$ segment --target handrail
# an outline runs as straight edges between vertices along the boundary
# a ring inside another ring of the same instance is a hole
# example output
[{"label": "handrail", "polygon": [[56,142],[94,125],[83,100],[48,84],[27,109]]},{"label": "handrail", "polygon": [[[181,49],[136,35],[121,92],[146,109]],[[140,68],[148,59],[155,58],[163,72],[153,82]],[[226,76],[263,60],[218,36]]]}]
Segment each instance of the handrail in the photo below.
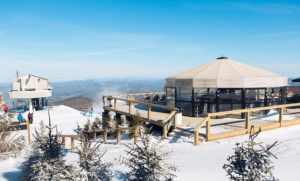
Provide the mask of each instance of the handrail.
[{"label": "handrail", "polygon": [[172,111],[168,117],[163,120],[163,122],[164,124],[170,120],[177,112],[178,111]]},{"label": "handrail", "polygon": [[194,129],[194,131],[199,131],[200,128],[207,122],[209,117],[205,117]]},{"label": "handrail", "polygon": [[[84,134],[89,133],[93,133],[94,141],[96,141],[97,137],[97,133],[99,132],[103,132],[104,134],[104,142],[107,142],[107,133],[110,131],[117,131],[117,142],[120,143],[121,139],[121,131],[130,130],[134,130],[134,143],[137,144],[138,140],[138,127],[129,127],[125,128],[114,128],[102,129],[90,130],[92,131],[84,130],[82,131]],[[85,136],[78,134],[76,135],[57,135],[57,137],[61,137],[62,139],[62,144],[64,149],[66,146],[65,142],[65,138],[69,137],[70,139],[71,137],[71,149],[73,150],[75,149],[75,145],[74,140],[76,138],[82,138]],[[81,131],[78,131],[79,134]]]},{"label": "handrail", "polygon": [[212,116],[216,116],[232,114],[245,113],[251,111],[249,112],[261,111],[265,110],[274,109],[290,107],[300,106],[300,103],[295,103],[293,104],[285,104],[273,106],[261,107],[253,108],[241,109],[229,111],[218,112],[214,113],[210,113],[207,115]]},{"label": "handrail", "polygon": [[167,92],[153,92],[149,93],[138,93],[126,94],[122,94],[108,95],[106,96],[112,96],[110,97],[117,96],[131,96],[146,95],[160,94],[164,94]]},{"label": "handrail", "polygon": [[[296,103],[292,104],[287,104],[272,106],[263,107],[253,108],[244,109],[228,111],[221,112],[209,113],[207,117],[202,120],[194,129],[194,145],[198,145],[199,137],[199,130],[206,122],[206,139],[207,141],[212,139],[210,135],[210,121],[209,121],[212,116],[218,116],[232,114],[246,113],[246,122],[245,129],[244,129],[241,131],[235,131],[233,132],[240,133],[245,133],[243,132],[249,133],[250,119],[249,114],[250,116],[250,112],[261,111],[275,109],[280,109],[279,117],[278,119],[279,123],[279,127],[282,127],[283,125],[283,110],[284,108],[300,106],[300,103]],[[227,134],[225,135],[235,135],[233,134],[225,133]],[[220,137],[221,132],[218,136]]]},{"label": "handrail", "polygon": [[98,132],[102,132],[107,131],[107,132],[112,131],[119,131],[117,130],[123,131],[128,130],[135,129],[135,127],[127,127],[125,128],[113,128],[101,129],[89,130],[91,131],[87,130],[83,130],[84,133]]},{"label": "handrail", "polygon": [[123,101],[130,103],[132,103],[146,105],[148,106],[161,108],[169,110],[175,110],[177,111],[178,109],[174,107],[165,106],[151,103],[143,102],[144,101],[130,100],[122,98],[120,98],[109,96],[103,96],[103,99],[106,98],[118,100]]}]

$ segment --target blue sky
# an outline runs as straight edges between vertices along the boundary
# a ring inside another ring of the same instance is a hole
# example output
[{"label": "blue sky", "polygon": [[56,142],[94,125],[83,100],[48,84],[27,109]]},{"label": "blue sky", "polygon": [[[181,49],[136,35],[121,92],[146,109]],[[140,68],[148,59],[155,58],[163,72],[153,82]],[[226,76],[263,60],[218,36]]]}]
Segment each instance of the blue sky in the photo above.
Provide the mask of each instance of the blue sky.
[{"label": "blue sky", "polygon": [[264,68],[287,76],[294,77],[300,76],[300,1],[217,1],[143,0],[133,1],[121,0],[117,1],[113,0],[102,1],[98,0],[57,0],[39,1],[26,0],[20,1],[0,0],[0,61],[2,70],[0,72],[0,81],[8,81],[15,78],[16,69],[22,74],[33,73],[53,80],[98,78],[145,77],[165,77],[212,60],[222,55],[226,56],[234,60]]}]

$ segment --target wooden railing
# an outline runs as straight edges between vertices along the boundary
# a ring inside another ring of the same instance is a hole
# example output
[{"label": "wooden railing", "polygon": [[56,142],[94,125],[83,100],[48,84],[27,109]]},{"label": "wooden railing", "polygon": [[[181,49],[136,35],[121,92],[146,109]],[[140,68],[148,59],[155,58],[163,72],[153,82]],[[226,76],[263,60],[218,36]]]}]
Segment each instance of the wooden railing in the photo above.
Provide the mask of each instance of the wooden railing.
[{"label": "wooden railing", "polygon": [[81,133],[79,130],[78,135],[59,135],[57,136],[62,138],[62,144],[63,148],[66,148],[66,138],[70,138],[71,140],[71,149],[74,150],[75,148],[75,138],[80,139],[82,138],[80,137],[86,136],[89,134],[93,134],[93,139],[96,143],[97,139],[97,133],[103,133],[104,137],[104,143],[107,142],[107,136],[108,132],[117,132],[117,143],[120,143],[121,139],[121,131],[128,131],[133,130],[134,132],[134,143],[136,144],[138,141],[138,127],[129,127],[125,128],[113,128],[103,129],[99,129],[88,131],[83,131],[83,134],[79,134]]},{"label": "wooden railing", "polygon": [[[166,138],[167,136],[167,123],[175,116],[174,120],[174,124],[175,128],[177,125],[176,114],[178,110],[178,108],[161,105],[145,102],[132,99],[131,98],[130,96],[146,95],[150,95],[165,94],[165,92],[155,92],[151,93],[145,93],[127,94],[113,95],[103,96],[103,108],[106,109],[117,112],[118,110],[118,102],[123,101],[121,102],[125,102],[128,107],[128,112],[124,113],[125,115],[127,114],[130,116],[134,115],[133,111],[133,107],[135,104],[147,106],[147,117],[143,120],[153,124],[159,126],[163,128],[163,137]],[[152,118],[152,112],[151,108],[159,108],[167,110],[172,112],[161,122],[155,121]],[[120,98],[120,96],[124,96],[127,98]],[[108,106],[106,100],[109,100]],[[112,104],[113,101],[113,106]]]},{"label": "wooden railing", "polygon": [[[209,141],[218,139],[223,138],[236,136],[240,135],[249,134],[250,132],[250,114],[251,112],[264,111],[274,109],[279,109],[279,112],[278,123],[267,124],[267,125],[255,128],[255,131],[260,130],[258,129],[264,130],[268,130],[291,125],[299,124],[299,120],[284,121],[283,119],[283,115],[284,109],[292,107],[295,107],[300,106],[300,103],[294,103],[296,104],[275,105],[277,106],[262,107],[246,109],[228,111],[212,113],[209,113],[207,117],[202,120],[194,129],[194,145],[197,146],[199,141],[199,132],[200,128],[206,124],[205,137],[205,141]],[[210,131],[211,124],[210,121],[211,117],[228,115],[233,114],[243,114],[241,113],[245,113],[245,128],[228,132],[226,132],[215,134],[211,134]]]},{"label": "wooden railing", "polygon": [[149,95],[154,95],[165,94],[165,92],[152,92],[150,93],[139,93],[125,94],[119,94],[109,95],[109,96],[114,97],[127,96],[125,97],[130,96],[134,96]]}]

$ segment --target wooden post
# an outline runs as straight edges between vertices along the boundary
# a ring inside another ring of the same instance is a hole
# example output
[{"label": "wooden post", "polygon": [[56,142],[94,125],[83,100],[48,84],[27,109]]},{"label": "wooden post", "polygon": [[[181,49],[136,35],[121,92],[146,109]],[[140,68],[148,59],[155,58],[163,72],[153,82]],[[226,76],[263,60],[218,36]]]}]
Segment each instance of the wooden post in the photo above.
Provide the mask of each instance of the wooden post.
[{"label": "wooden post", "polygon": [[62,142],[63,148],[66,148],[65,139],[64,135],[62,138]]},{"label": "wooden post", "polygon": [[105,128],[104,135],[104,142],[107,142],[107,130]]},{"label": "wooden post", "polygon": [[29,147],[31,143],[30,136],[30,123],[28,119],[27,121],[27,125],[28,139],[28,145]]},{"label": "wooden post", "polygon": [[152,120],[151,119],[151,106],[148,106],[148,121]]},{"label": "wooden post", "polygon": [[166,139],[167,137],[167,127],[166,123],[163,127],[163,138]]},{"label": "wooden post", "polygon": [[282,126],[283,116],[283,107],[282,107],[278,110],[280,111],[279,116],[279,120],[280,126]]},{"label": "wooden post", "polygon": [[131,116],[132,112],[132,102],[129,102],[129,113]]},{"label": "wooden post", "polygon": [[114,108],[116,111],[117,107],[117,99],[114,99]]},{"label": "wooden post", "polygon": [[176,112],[174,119],[174,124],[173,125],[175,130],[177,126],[177,114]]},{"label": "wooden post", "polygon": [[1,141],[4,142],[5,140],[5,132],[4,127],[1,133]]},{"label": "wooden post", "polygon": [[250,111],[246,112],[246,119],[245,117],[246,121],[245,129],[247,129],[247,133],[250,133],[250,112],[248,112]]},{"label": "wooden post", "polygon": [[96,131],[94,131],[94,139],[95,143],[97,138],[96,137],[96,134],[97,136]]},{"label": "wooden post", "polygon": [[138,140],[138,129],[137,125],[134,129],[134,143],[137,144]]},{"label": "wooden post", "polygon": [[194,130],[194,146],[198,146],[199,138],[198,130]]},{"label": "wooden post", "polygon": [[71,137],[71,150],[75,150],[74,137]]},{"label": "wooden post", "polygon": [[210,138],[210,116],[208,116],[208,119],[206,123],[206,140],[208,141]]},{"label": "wooden post", "polygon": [[120,143],[120,130],[118,128],[117,135],[117,142]]},{"label": "wooden post", "polygon": [[104,109],[105,105],[105,97],[103,95],[102,100],[102,104],[104,105],[102,105]]}]

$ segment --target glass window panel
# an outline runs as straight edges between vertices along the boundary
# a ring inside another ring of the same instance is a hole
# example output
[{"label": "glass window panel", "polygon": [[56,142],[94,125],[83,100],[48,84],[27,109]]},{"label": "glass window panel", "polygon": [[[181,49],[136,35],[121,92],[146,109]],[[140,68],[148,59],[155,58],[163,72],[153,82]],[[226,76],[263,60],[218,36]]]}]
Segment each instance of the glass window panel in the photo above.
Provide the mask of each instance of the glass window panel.
[{"label": "glass window panel", "polygon": [[238,89],[218,89],[219,93],[218,92],[219,96],[219,102],[220,104],[225,103],[225,104],[236,103],[241,103],[242,99],[242,90]]},{"label": "glass window panel", "polygon": [[184,102],[178,101],[175,103],[177,104],[177,108],[180,108],[182,111],[183,115],[188,116],[193,116],[192,113],[192,103],[188,102]]},{"label": "glass window panel", "polygon": [[216,95],[216,89],[208,88],[194,88],[194,98],[195,102],[209,102],[211,103],[215,101]]},{"label": "glass window panel", "polygon": [[166,98],[167,106],[174,107],[175,107],[175,88],[166,88],[166,95],[167,93]]},{"label": "glass window panel", "polygon": [[176,94],[177,98],[176,96],[176,100],[187,101],[192,101],[192,88],[178,87],[177,89],[176,87],[176,92],[177,90]]}]

